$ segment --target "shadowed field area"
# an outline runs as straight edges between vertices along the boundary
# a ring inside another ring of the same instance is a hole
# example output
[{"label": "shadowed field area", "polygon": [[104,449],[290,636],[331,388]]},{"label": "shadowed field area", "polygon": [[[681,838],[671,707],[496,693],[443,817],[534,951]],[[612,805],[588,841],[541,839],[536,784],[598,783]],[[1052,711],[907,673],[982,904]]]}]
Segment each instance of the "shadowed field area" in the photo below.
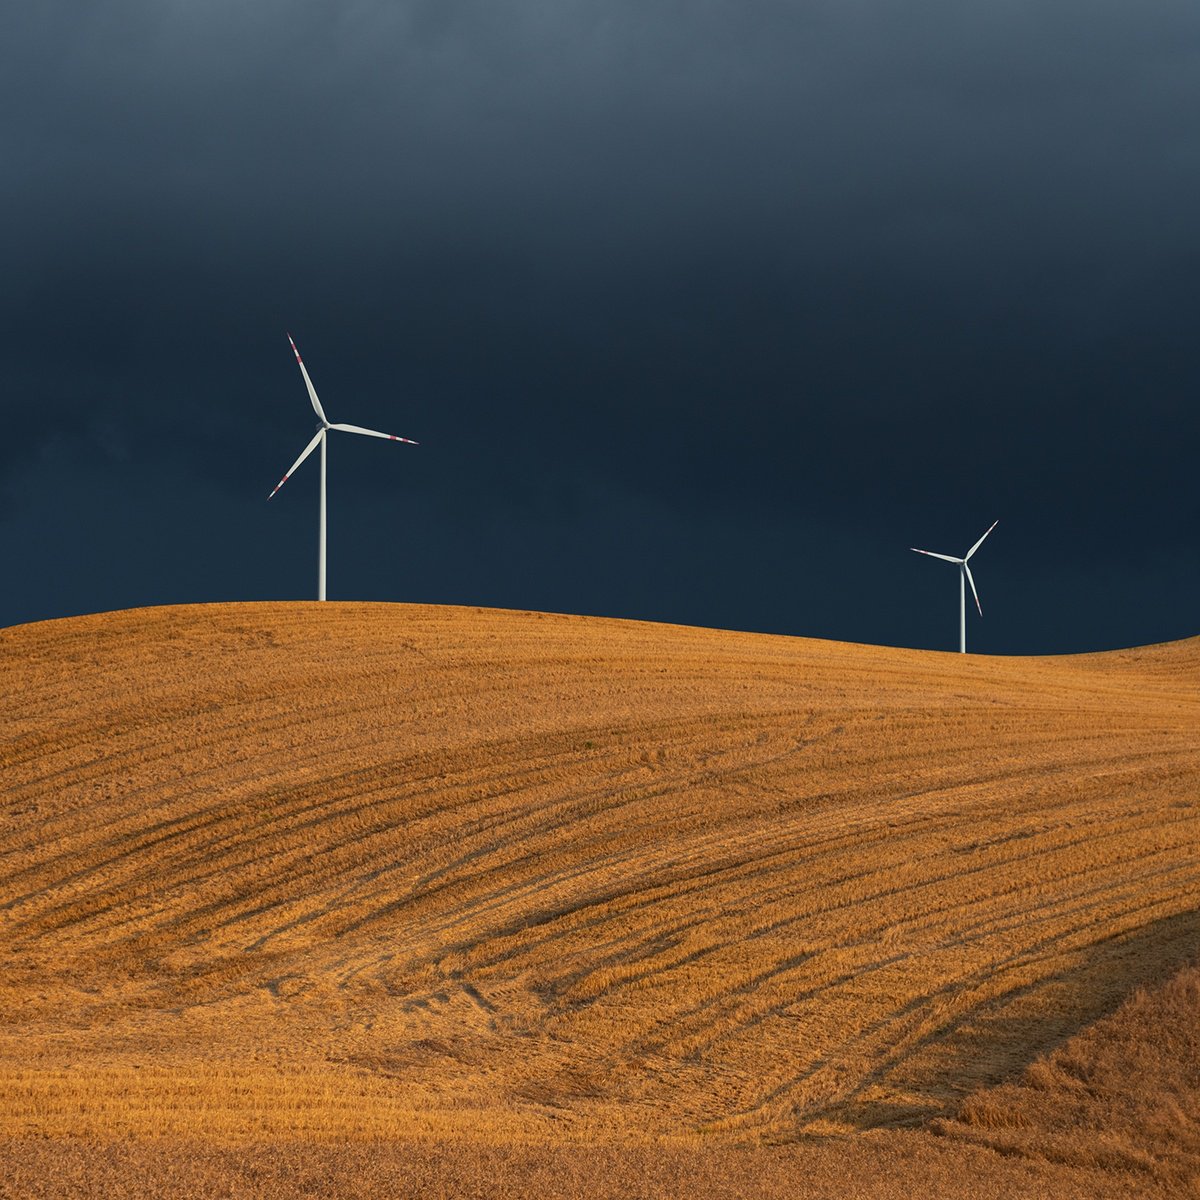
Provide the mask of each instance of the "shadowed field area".
[{"label": "shadowed field area", "polygon": [[[1140,985],[1162,983],[1200,948],[1200,641],[1060,659],[980,658],[569,616],[413,606],[329,603],[198,606],[125,612],[0,630],[0,946],[0,1135],[14,1161],[83,1153],[74,1139],[134,1139],[103,1151],[115,1163],[148,1137],[228,1170],[265,1145],[346,1160],[359,1144],[422,1139],[404,1169],[452,1144],[475,1159],[568,1164],[588,1152],[684,1164],[754,1152],[794,1176],[806,1154],[942,1164],[949,1153],[1006,1173],[1051,1169],[997,1158],[1034,1149],[981,1139],[980,1089],[1017,1084],[1030,1064],[1113,1011]],[[1058,1194],[1101,1195],[1086,1163],[1058,1157]],[[945,1137],[912,1132],[934,1120]]]}]

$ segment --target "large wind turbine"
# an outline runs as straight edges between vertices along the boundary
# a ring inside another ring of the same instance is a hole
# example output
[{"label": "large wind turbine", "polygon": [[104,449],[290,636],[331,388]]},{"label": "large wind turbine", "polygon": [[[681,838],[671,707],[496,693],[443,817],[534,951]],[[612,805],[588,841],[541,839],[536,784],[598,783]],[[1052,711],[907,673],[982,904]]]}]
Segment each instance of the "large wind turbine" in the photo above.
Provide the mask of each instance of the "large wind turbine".
[{"label": "large wind turbine", "polygon": [[288,333],[288,339],[291,345],[304,380],[312,406],[320,422],[317,432],[292,466],[276,486],[268,498],[272,498],[319,444],[321,449],[321,471],[320,482],[318,600],[326,601],[326,446],[328,430],[335,430],[380,438],[413,445],[419,444],[413,440],[348,424],[329,423],[295,344]]},{"label": "large wind turbine", "polygon": [[958,558],[925,550],[911,548],[916,552],[957,564],[960,568],[960,651],[966,654],[966,605],[965,600],[966,584],[969,582],[981,617],[982,610],[975,584],[968,565],[969,561],[999,521],[995,521],[962,558]]}]

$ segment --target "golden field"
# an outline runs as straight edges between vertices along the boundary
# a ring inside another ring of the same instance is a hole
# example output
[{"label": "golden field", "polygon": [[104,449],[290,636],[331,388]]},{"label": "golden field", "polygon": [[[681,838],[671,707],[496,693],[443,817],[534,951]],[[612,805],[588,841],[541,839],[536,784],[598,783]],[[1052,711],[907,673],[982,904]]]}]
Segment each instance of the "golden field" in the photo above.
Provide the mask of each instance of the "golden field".
[{"label": "golden field", "polygon": [[[1191,962],[1200,943],[1200,641],[1066,658],[985,658],[549,614],[402,605],[278,603],[136,610],[0,630],[0,1136],[1,1194],[289,1194],[287,1180],[333,1170],[320,1190],[365,1186],[431,1195],[686,1194],[690,1170],[716,1195],[914,1195],[902,1182],[941,1179],[937,1195],[988,1178],[996,1194],[1118,1195],[1186,1187],[1200,1163],[1198,1049],[1185,1032],[1166,1099],[1155,1027],[1188,1029],[1200,1010]],[[1144,1107],[1123,1115],[1095,1098],[1136,1076]]]}]

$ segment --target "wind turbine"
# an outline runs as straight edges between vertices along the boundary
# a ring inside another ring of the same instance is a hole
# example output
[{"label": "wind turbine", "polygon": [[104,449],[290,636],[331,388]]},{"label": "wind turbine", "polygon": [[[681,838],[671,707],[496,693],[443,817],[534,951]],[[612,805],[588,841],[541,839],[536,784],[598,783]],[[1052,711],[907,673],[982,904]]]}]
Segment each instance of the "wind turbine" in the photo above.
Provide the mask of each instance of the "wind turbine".
[{"label": "wind turbine", "polygon": [[326,601],[326,447],[328,430],[333,430],[370,436],[413,445],[419,444],[413,440],[348,424],[329,423],[304,364],[293,340],[288,333],[288,339],[291,345],[304,380],[312,406],[320,422],[317,432],[292,466],[276,486],[268,498],[272,498],[319,444],[321,449],[321,466],[320,487],[318,600]]},{"label": "wind turbine", "polygon": [[957,564],[960,568],[960,651],[966,654],[966,608],[965,595],[967,582],[969,582],[981,617],[982,610],[975,584],[968,565],[969,561],[999,521],[995,521],[962,558],[958,558],[925,550],[911,548],[916,552]]}]

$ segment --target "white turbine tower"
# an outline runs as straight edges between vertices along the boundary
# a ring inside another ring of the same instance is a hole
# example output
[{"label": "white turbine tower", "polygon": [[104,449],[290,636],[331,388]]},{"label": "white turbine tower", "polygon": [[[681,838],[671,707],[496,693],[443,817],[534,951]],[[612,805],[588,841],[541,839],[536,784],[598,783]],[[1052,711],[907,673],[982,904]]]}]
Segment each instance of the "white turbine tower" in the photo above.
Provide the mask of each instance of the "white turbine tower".
[{"label": "white turbine tower", "polygon": [[925,550],[911,548],[916,552],[957,564],[960,568],[960,651],[966,654],[966,605],[965,600],[966,584],[969,582],[981,617],[982,610],[975,584],[968,565],[969,561],[999,521],[995,521],[962,558],[958,558]]},{"label": "white turbine tower", "polygon": [[326,446],[328,430],[333,430],[370,436],[413,445],[419,444],[413,440],[348,424],[329,423],[295,344],[289,333],[288,337],[308,391],[313,408],[320,422],[317,432],[292,466],[267,499],[271,499],[319,444],[321,449],[321,462],[319,524],[318,600],[326,601]]}]

